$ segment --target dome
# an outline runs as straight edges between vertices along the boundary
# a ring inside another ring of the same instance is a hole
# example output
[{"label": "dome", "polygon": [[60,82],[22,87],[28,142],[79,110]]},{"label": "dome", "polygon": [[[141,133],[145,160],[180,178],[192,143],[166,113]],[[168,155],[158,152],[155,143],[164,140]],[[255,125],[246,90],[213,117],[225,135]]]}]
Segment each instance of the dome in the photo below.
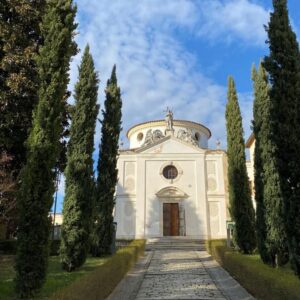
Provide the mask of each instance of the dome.
[{"label": "dome", "polygon": [[202,124],[190,121],[184,120],[175,120],[171,119],[171,125],[168,124],[168,119],[164,120],[160,120],[150,121],[142,123],[137,124],[130,128],[127,132],[127,137],[130,142],[130,149],[138,148],[150,144],[152,142],[171,134],[175,137],[182,140],[186,142],[202,148],[207,148],[208,144],[208,140],[211,136],[210,130]]}]

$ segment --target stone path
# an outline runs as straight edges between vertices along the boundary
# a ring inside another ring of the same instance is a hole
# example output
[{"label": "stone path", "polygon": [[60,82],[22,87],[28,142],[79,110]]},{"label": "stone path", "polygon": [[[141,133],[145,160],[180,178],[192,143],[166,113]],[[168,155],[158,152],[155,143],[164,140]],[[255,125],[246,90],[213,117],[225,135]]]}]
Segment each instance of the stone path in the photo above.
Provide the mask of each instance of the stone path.
[{"label": "stone path", "polygon": [[144,279],[142,283],[136,299],[138,300],[159,299],[225,299],[205,269],[198,256],[196,251],[168,250],[156,250],[152,258]]},{"label": "stone path", "polygon": [[249,300],[254,298],[249,294],[224,270],[212,259],[204,249],[204,245],[200,243],[186,240],[179,242],[172,240],[165,239],[156,243],[149,241],[147,248],[147,254],[127,276],[123,280],[108,299],[109,300],[169,300],[174,299],[178,300],[199,299],[214,299]]}]

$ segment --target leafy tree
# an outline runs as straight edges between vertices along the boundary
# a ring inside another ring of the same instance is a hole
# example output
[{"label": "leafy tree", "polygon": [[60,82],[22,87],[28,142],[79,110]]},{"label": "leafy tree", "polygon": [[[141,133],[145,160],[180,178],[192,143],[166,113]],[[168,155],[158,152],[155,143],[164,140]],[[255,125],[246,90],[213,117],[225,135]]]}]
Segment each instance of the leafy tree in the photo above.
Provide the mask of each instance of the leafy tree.
[{"label": "leafy tree", "polygon": [[284,210],[283,216],[292,266],[296,274],[300,275],[300,167],[300,158],[299,154],[300,140],[300,59],[299,48],[295,34],[292,30],[289,20],[286,0],[273,0],[274,11],[271,15],[267,29],[270,52],[265,59],[264,66],[269,75],[271,84],[270,97],[272,104],[270,114],[270,123],[272,127],[272,133],[271,138],[274,145],[276,167],[278,170]]},{"label": "leafy tree", "polygon": [[272,135],[270,123],[270,115],[271,103],[269,95],[269,86],[267,74],[261,63],[257,72],[254,66],[252,73],[252,77],[254,84],[254,93],[255,97],[253,110],[254,116],[253,128],[255,137],[255,152],[254,157],[255,179],[256,220],[257,243],[259,252],[263,262],[275,265],[280,265],[286,261],[287,246],[286,241],[286,236],[284,226],[283,207],[279,176],[274,155],[275,151],[275,146],[271,139]]},{"label": "leafy tree", "polygon": [[236,242],[241,251],[247,254],[252,252],[255,247],[255,226],[254,211],[251,199],[250,190],[246,168],[245,153],[245,148],[243,135],[242,120],[234,81],[232,77],[229,77],[228,82],[228,99],[226,107],[226,119],[227,137],[228,171],[229,191],[230,211],[232,218],[235,222],[235,236]]},{"label": "leafy tree", "polygon": [[43,41],[41,34],[40,27],[46,1],[44,0],[27,1],[13,0],[2,0],[0,6],[0,112],[1,116],[0,121],[0,156],[11,158],[8,165],[4,159],[0,159],[0,169],[11,177],[11,181],[14,182],[13,187],[9,191],[7,190],[0,195],[0,202],[5,203],[0,218],[12,231],[16,226],[17,211],[16,210],[16,195],[18,175],[26,160],[26,152],[25,143],[32,125],[32,112],[38,101],[38,73],[35,58]]},{"label": "leafy tree", "polygon": [[118,179],[117,161],[118,151],[118,144],[121,127],[121,118],[122,114],[121,109],[122,105],[120,89],[117,84],[116,69],[114,65],[111,76],[107,83],[106,94],[106,99],[104,103],[105,109],[103,112],[102,133],[99,153],[98,168],[97,189],[95,199],[95,208],[96,212],[95,217],[95,223],[92,238],[92,254],[96,256],[110,254],[113,235],[114,234],[113,217],[112,213],[115,203],[115,189]]},{"label": "leafy tree", "polygon": [[95,71],[93,59],[89,51],[89,46],[87,46],[84,52],[81,64],[79,68],[79,76],[78,81],[75,87],[75,109],[72,115],[72,123],[70,131],[70,140],[68,145],[67,160],[67,165],[65,173],[66,179],[66,194],[64,200],[62,234],[61,247],[60,251],[62,264],[64,269],[71,271],[80,266],[85,262],[89,247],[89,236],[91,227],[92,211],[92,201],[94,194],[94,179],[93,166],[94,136],[97,116],[99,109],[97,102],[98,80],[97,74]]},{"label": "leafy tree", "polygon": [[63,129],[62,123],[64,104],[63,100],[69,80],[68,74],[70,59],[77,51],[76,45],[73,40],[75,27],[74,21],[76,10],[71,0],[48,0],[46,11],[42,24],[42,33],[44,37],[44,44],[40,50],[40,54],[37,58],[37,63],[39,74],[39,101],[34,113],[32,129],[27,142],[27,162],[21,173],[21,184],[17,199],[20,215],[18,235],[18,247],[16,261],[16,290],[20,297],[27,298],[35,294],[41,287],[45,281],[49,248],[50,223],[49,212],[51,207],[54,190],[54,168],[58,159],[60,147],[59,140]]}]

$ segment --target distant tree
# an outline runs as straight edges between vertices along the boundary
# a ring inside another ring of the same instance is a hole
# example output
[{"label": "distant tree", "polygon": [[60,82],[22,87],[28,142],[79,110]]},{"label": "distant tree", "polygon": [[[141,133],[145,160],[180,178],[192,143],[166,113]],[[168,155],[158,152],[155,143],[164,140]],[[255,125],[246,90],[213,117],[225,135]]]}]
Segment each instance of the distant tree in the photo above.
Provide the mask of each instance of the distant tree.
[{"label": "distant tree", "polygon": [[99,106],[97,104],[98,78],[94,66],[94,62],[87,45],[85,49],[79,71],[78,81],[75,87],[75,104],[74,111],[72,115],[72,123],[70,131],[70,140],[68,144],[67,161],[67,165],[65,173],[66,181],[66,190],[64,202],[63,213],[62,238],[60,252],[62,265],[67,271],[71,271],[79,267],[85,262],[89,248],[89,236],[91,227],[92,213],[92,203],[95,185],[93,167],[94,135]]},{"label": "distant tree", "polygon": [[104,103],[105,110],[103,111],[102,131],[101,141],[99,153],[97,187],[95,198],[95,223],[92,238],[92,254],[95,256],[110,254],[113,235],[114,234],[113,217],[112,213],[115,203],[115,190],[118,179],[117,161],[118,153],[118,144],[121,127],[121,120],[122,114],[121,109],[122,105],[120,89],[117,84],[116,70],[116,66],[114,66],[112,71],[111,78],[108,80],[106,90],[106,99]]},{"label": "distant tree", "polygon": [[300,60],[299,47],[295,33],[292,30],[289,20],[286,0],[273,0],[274,11],[271,15],[267,29],[270,52],[268,56],[265,57],[264,66],[269,75],[271,84],[270,97],[272,104],[270,114],[270,123],[272,127],[272,133],[271,137],[274,144],[276,169],[278,169],[281,193],[283,202],[284,212],[283,216],[287,238],[292,267],[297,275],[300,276],[300,168],[300,156],[299,154],[300,144]]},{"label": "distant tree", "polygon": [[230,211],[232,218],[235,222],[235,236],[236,242],[242,253],[249,254],[254,250],[256,244],[255,239],[255,222],[254,209],[252,204],[249,184],[246,167],[245,152],[245,147],[243,135],[242,120],[234,81],[232,77],[229,77],[228,82],[228,99],[226,107],[226,119],[227,137],[228,171],[229,191]]},{"label": "distant tree", "polygon": [[63,100],[69,80],[69,65],[71,56],[77,53],[77,47],[73,40],[75,27],[74,21],[76,10],[71,0],[48,0],[46,12],[42,22],[42,33],[44,37],[44,44],[40,50],[40,54],[37,58],[37,63],[39,74],[39,101],[34,113],[32,130],[27,142],[27,162],[21,173],[21,184],[17,199],[20,215],[18,231],[18,246],[16,260],[16,291],[21,298],[29,298],[39,291],[45,280],[48,258],[49,247],[50,223],[49,213],[53,200],[55,174],[54,169],[58,160],[60,147],[59,140],[63,130],[62,123],[64,104]]},{"label": "distant tree", "polygon": [[0,157],[0,163],[2,167],[0,169],[0,226],[5,226],[5,238],[7,239],[9,238],[9,234],[15,226],[15,215],[12,211],[14,212],[16,207],[15,198],[11,196],[15,191],[15,185],[16,183],[11,173],[9,172],[11,160],[12,160],[4,151]]},{"label": "distant tree", "polygon": [[287,246],[286,236],[284,227],[283,206],[282,196],[278,171],[276,167],[275,146],[272,140],[271,123],[270,115],[271,103],[269,95],[270,88],[267,74],[261,63],[257,72],[253,66],[252,76],[254,88],[254,106],[253,110],[254,118],[253,127],[255,138],[255,152],[254,157],[255,179],[256,220],[257,243],[259,252],[263,262],[274,265],[280,265],[286,262]]},{"label": "distant tree", "polygon": [[12,233],[15,229],[17,225],[16,195],[18,178],[21,169],[24,165],[26,160],[26,149],[25,144],[32,126],[32,112],[38,101],[38,73],[35,58],[43,41],[41,34],[40,26],[46,2],[45,0],[26,1],[14,0],[2,0],[0,6],[0,116],[0,156],[9,157],[10,161],[8,165],[5,159],[0,159],[0,169],[10,176],[10,180],[14,183],[12,188],[0,194],[0,201],[6,205],[0,216],[0,222],[4,222],[8,228],[8,234]]}]

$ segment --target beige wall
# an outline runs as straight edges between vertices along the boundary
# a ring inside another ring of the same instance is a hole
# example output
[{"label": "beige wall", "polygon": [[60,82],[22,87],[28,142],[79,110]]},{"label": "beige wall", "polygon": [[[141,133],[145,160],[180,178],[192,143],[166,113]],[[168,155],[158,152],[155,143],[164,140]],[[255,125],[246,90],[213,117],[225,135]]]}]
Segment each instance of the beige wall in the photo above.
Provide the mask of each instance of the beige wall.
[{"label": "beige wall", "polygon": [[[118,223],[117,237],[121,238],[158,237],[163,235],[162,226],[162,203],[167,202],[178,202],[185,209],[185,234],[190,237],[206,239],[211,237],[218,238],[226,236],[226,214],[227,204],[226,187],[224,177],[224,161],[226,157],[224,151],[207,151],[196,146],[188,145],[174,137],[168,139],[150,147],[139,153],[129,151],[120,154],[118,162],[119,176],[115,214],[115,219]],[[178,177],[172,181],[165,179],[161,173],[164,166],[172,163],[179,171]],[[160,192],[172,188],[177,188],[178,194],[170,198],[161,196]]]}]

